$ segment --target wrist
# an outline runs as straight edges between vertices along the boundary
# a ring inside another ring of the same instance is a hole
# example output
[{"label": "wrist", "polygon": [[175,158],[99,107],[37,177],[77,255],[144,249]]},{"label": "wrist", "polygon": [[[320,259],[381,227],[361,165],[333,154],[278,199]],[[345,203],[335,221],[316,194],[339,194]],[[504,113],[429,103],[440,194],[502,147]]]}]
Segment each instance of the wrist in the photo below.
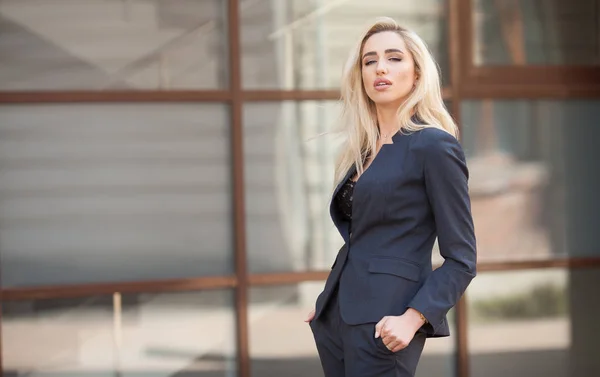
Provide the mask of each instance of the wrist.
[{"label": "wrist", "polygon": [[408,308],[405,314],[415,326],[415,329],[418,329],[426,323],[427,323],[427,321],[423,314],[417,310],[413,308]]}]

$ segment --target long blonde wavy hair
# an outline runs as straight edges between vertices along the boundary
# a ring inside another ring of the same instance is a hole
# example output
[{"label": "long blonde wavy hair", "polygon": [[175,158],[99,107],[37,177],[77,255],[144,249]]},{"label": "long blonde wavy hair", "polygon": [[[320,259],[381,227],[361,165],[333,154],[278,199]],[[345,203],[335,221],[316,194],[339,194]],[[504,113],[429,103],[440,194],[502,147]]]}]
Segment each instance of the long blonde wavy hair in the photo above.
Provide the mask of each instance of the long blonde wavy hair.
[{"label": "long blonde wavy hair", "polygon": [[[375,152],[379,134],[375,104],[368,96],[363,85],[361,53],[365,43],[372,35],[382,32],[390,31],[398,33],[403,39],[414,60],[415,70],[419,78],[409,96],[399,108],[397,113],[401,132],[409,133],[428,127],[439,128],[458,138],[458,128],[446,108],[442,98],[439,69],[424,41],[414,32],[401,26],[389,17],[381,17],[369,26],[351,51],[343,71],[341,86],[341,114],[338,131],[345,137],[336,163],[334,176],[336,186],[354,164],[359,175],[363,174],[365,158]],[[415,118],[422,122],[416,123]]]}]

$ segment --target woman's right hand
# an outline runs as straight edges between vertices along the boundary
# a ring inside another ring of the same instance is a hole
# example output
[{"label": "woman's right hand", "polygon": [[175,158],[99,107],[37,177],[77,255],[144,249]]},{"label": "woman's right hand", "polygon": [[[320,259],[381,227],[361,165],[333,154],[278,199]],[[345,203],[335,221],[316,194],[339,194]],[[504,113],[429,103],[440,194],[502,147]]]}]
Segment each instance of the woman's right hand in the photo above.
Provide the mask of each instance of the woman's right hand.
[{"label": "woman's right hand", "polygon": [[305,322],[310,323],[308,322],[312,321],[315,315],[315,310],[313,310],[315,309],[311,310],[307,317],[306,316]]}]

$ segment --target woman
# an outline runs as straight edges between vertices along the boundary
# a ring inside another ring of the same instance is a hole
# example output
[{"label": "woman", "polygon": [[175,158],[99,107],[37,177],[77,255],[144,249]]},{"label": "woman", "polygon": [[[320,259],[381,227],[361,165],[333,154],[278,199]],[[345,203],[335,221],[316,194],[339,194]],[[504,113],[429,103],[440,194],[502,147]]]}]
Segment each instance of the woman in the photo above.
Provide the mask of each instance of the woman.
[{"label": "woman", "polygon": [[[336,167],[336,186],[330,206],[330,215],[346,243],[338,253],[324,288],[308,318],[326,377],[413,376],[427,338],[450,336],[446,314],[458,301],[476,274],[476,244],[468,194],[468,172],[463,152],[457,138],[457,128],[443,104],[437,66],[423,41],[414,33],[401,27],[392,19],[382,18],[370,27],[352,52],[344,71],[342,89],[344,131],[347,137]],[[437,236],[444,263],[432,273],[432,249]]]}]

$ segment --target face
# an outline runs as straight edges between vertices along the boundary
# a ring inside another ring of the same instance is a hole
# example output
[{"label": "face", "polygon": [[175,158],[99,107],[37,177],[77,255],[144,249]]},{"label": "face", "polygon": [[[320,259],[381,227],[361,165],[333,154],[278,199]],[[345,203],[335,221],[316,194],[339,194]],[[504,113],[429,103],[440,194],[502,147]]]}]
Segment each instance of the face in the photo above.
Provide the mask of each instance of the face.
[{"label": "face", "polygon": [[408,50],[403,39],[398,33],[391,32],[382,32],[372,35],[365,43],[361,53],[362,79],[365,90],[370,99],[377,105],[394,105],[399,106],[409,95],[417,78],[415,72],[415,67],[412,55]]}]

